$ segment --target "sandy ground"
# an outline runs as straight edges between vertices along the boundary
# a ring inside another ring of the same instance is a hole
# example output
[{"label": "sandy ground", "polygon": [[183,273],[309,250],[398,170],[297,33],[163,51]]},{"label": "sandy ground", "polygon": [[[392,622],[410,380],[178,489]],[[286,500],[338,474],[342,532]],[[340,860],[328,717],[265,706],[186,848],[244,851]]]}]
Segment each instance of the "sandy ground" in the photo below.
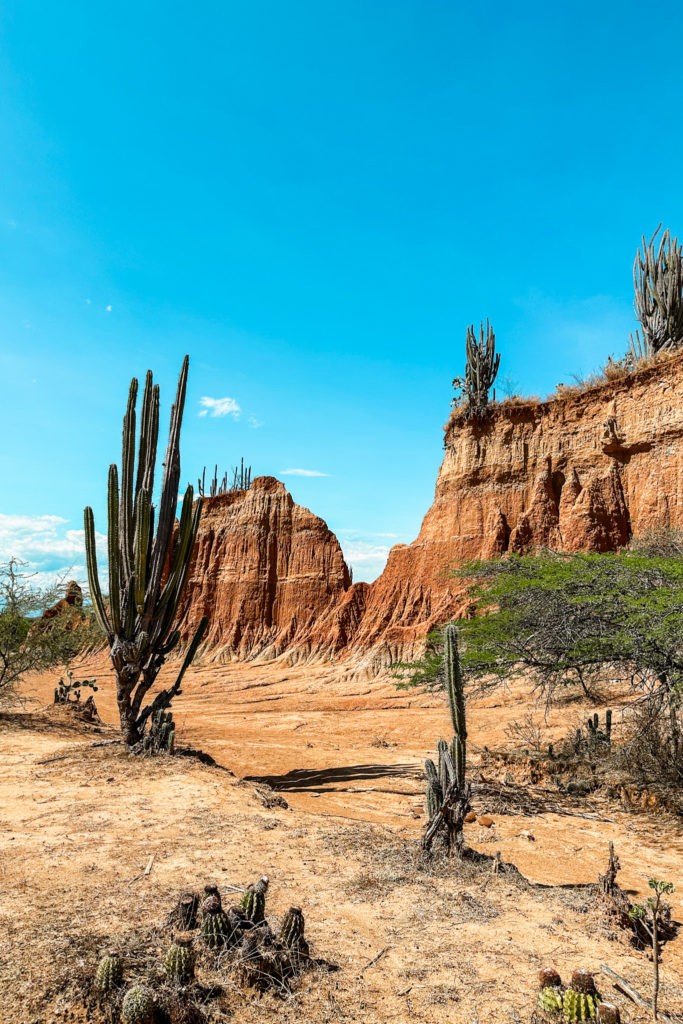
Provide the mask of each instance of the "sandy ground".
[{"label": "sandy ground", "polygon": [[[534,886],[483,868],[421,863],[415,852],[424,817],[420,765],[449,725],[440,699],[396,689],[391,680],[359,684],[338,668],[252,664],[200,667],[190,672],[175,711],[181,741],[210,752],[222,769],[183,758],[135,759],[117,745],[91,746],[114,736],[115,704],[106,662],[100,659],[77,673],[98,676],[97,704],[105,724],[96,734],[57,712],[40,710],[51,698],[54,676],[29,680],[24,691],[33,701],[19,713],[0,718],[0,986],[1,1024],[107,1019],[79,1008],[78,993],[105,948],[130,941],[130,932],[148,929],[160,960],[168,940],[162,925],[179,891],[215,881],[227,894],[265,873],[271,878],[268,914],[276,919],[292,904],[303,907],[314,953],[340,965],[338,973],[312,972],[286,1000],[234,987],[221,1019],[308,1021],[528,1021],[532,1012],[537,968],[551,963],[567,978],[573,968],[609,965],[647,995],[652,964],[604,924],[585,890],[557,887],[592,882],[605,867],[608,842],[613,840],[622,863],[621,885],[644,896],[649,876],[665,878],[675,883],[674,914],[680,920],[683,889],[683,833],[666,813],[634,814],[597,798],[566,806],[551,795],[547,784],[528,789],[550,809],[536,814],[499,814],[500,806],[475,795],[475,810],[493,813],[494,827],[467,826],[467,843],[488,855],[500,850]],[[505,726],[529,711],[530,696],[522,687],[472,698],[468,712],[473,769],[483,747],[505,743]],[[683,936],[665,947],[661,1004],[666,1012],[683,1012]],[[555,711],[544,728],[547,740],[560,735],[588,709],[575,704]],[[603,992],[620,1004],[625,1022],[649,1019],[604,982]],[[258,781],[269,782],[290,806],[266,806]],[[151,873],[141,875],[153,855]]]}]

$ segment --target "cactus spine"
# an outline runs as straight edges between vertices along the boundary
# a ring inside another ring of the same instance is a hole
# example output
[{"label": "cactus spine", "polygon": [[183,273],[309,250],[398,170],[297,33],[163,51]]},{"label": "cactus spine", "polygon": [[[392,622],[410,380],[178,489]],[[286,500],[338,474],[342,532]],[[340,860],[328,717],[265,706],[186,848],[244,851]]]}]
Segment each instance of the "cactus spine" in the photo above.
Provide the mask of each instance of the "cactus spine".
[{"label": "cactus spine", "polygon": [[423,849],[429,850],[437,833],[443,833],[448,851],[454,849],[460,857],[464,846],[463,824],[465,816],[470,808],[471,787],[466,780],[466,722],[463,675],[458,651],[456,627],[450,622],[444,630],[444,651],[443,666],[445,687],[454,734],[450,746],[445,740],[440,740],[437,748],[439,763],[438,771],[432,761],[426,762],[428,823],[423,839]]},{"label": "cactus spine", "polygon": [[181,985],[186,985],[194,978],[195,958],[193,947],[193,941],[191,936],[176,936],[174,941],[167,951],[164,962],[164,966],[166,973],[171,980]]},{"label": "cactus spine", "polygon": [[154,1000],[151,992],[145,985],[135,985],[127,991],[122,1002],[121,1017],[124,1024],[154,1024]]},{"label": "cactus spine", "polygon": [[175,527],[180,471],[180,437],[189,362],[185,356],[172,411],[158,512],[152,504],[159,424],[159,389],[148,370],[144,389],[136,471],[135,463],[137,379],[132,379],[123,426],[121,479],[115,463],[109,468],[108,509],[109,603],[105,603],[100,585],[97,561],[93,508],[85,507],[84,516],[87,569],[94,610],[107,638],[116,676],[117,696],[122,731],[129,747],[141,742],[148,718],[158,711],[168,708],[179,691],[183,676],[195,654],[207,625],[202,619],[175,683],[143,707],[144,701],[169,653],[178,645],[179,635],[173,624],[184,589],[199,522],[201,499],[193,504],[193,490],[190,485],[185,492],[179,524]]},{"label": "cactus spine", "polygon": [[269,882],[268,876],[262,876],[258,881],[249,886],[242,897],[241,908],[246,914],[249,920],[254,924],[261,924],[265,919],[265,910],[266,894]]},{"label": "cactus spine", "polygon": [[96,985],[100,992],[107,994],[120,987],[123,981],[123,966],[121,958],[117,953],[113,952],[105,955],[98,964],[95,981]]}]

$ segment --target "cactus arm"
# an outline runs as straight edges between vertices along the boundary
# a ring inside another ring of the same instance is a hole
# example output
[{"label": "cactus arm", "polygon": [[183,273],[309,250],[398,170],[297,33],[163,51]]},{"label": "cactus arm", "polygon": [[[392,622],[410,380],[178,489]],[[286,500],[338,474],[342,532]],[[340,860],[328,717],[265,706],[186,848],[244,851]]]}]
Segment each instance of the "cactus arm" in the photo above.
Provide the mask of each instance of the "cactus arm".
[{"label": "cactus arm", "polygon": [[139,614],[144,613],[145,593],[147,574],[151,513],[151,503],[150,496],[146,490],[142,489],[138,492],[136,500],[135,529],[135,601],[136,609]]},{"label": "cactus arm", "polygon": [[84,511],[84,526],[87,570],[88,580],[96,616],[100,625],[106,634],[110,643],[113,641],[114,636],[112,628],[108,618],[101,590],[97,565],[94,519],[92,508],[88,505]]},{"label": "cactus arm", "polygon": [[108,553],[110,613],[113,632],[118,635],[121,631],[120,575],[121,571],[119,548],[119,499],[118,472],[116,464],[112,464],[109,469],[108,490]]},{"label": "cactus arm", "polygon": [[120,589],[125,590],[133,571],[133,537],[134,521],[133,496],[133,477],[135,450],[136,417],[135,408],[137,397],[138,381],[134,377],[130,384],[128,403],[123,423],[122,444],[122,464],[121,487],[119,514],[120,518],[119,525],[122,577]]}]

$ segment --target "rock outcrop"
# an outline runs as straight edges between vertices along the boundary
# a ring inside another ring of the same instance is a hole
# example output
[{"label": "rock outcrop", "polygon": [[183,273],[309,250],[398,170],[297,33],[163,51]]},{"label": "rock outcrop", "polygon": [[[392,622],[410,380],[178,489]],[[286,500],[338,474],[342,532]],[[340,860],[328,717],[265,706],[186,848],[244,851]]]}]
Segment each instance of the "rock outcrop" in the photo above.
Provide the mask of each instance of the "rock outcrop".
[{"label": "rock outcrop", "polygon": [[[189,636],[204,614],[210,619],[204,647],[216,657],[230,658],[273,657],[288,651],[309,652],[315,624],[343,599],[350,586],[350,576],[338,541],[323,520],[295,503],[283,484],[272,477],[257,477],[249,490],[232,492],[205,500],[181,615],[181,634]],[[342,630],[339,642],[344,647],[349,637]],[[334,647],[334,638],[328,638],[328,647]]]},{"label": "rock outcrop", "polygon": [[565,551],[611,551],[623,546],[631,537],[657,525],[683,527],[683,356],[676,356],[630,376],[544,402],[508,402],[492,407],[490,416],[476,423],[454,413],[445,430],[445,456],[438,476],[434,501],[413,544],[392,547],[384,573],[372,584],[351,584],[338,542],[322,520],[296,505],[281,484],[271,478],[256,479],[252,491],[207,502],[188,596],[187,621],[210,614],[209,646],[241,656],[271,654],[349,656],[371,672],[414,651],[431,627],[450,617],[468,614],[464,585],[450,571],[467,560],[547,547]]}]

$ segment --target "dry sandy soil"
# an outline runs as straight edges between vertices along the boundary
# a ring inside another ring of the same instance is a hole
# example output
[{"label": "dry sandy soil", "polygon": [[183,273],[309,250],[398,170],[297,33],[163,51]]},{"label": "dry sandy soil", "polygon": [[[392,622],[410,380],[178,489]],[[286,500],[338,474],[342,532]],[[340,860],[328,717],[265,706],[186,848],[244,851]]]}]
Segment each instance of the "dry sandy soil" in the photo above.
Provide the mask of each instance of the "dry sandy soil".
[{"label": "dry sandy soil", "polygon": [[[663,812],[637,814],[601,799],[562,800],[547,783],[523,787],[538,813],[507,808],[495,791],[506,772],[477,768],[482,748],[504,744],[506,724],[525,715],[531,700],[523,689],[493,692],[471,699],[468,712],[475,785],[475,811],[492,815],[495,826],[467,825],[467,842],[475,849],[515,864],[524,877],[480,866],[422,862],[416,852],[423,816],[421,764],[448,726],[445,708],[438,698],[397,690],[391,681],[360,683],[333,666],[288,667],[275,663],[199,667],[189,673],[175,712],[180,741],[210,753],[221,768],[183,757],[132,758],[118,745],[92,745],[116,737],[112,682],[104,659],[78,670],[98,677],[97,705],[105,724],[95,732],[49,704],[55,676],[29,680],[24,690],[32,703],[0,718],[0,1021],[4,1024],[108,1020],[86,994],[96,963],[105,950],[119,945],[127,955],[129,980],[157,974],[170,933],[166,918],[180,890],[216,882],[227,898],[262,874],[270,876],[268,915],[275,922],[291,904],[302,906],[314,954],[339,966],[340,970],[313,969],[287,994],[265,996],[239,986],[233,972],[223,971],[224,995],[210,1003],[210,1020],[359,1021],[529,1022],[539,967],[553,964],[566,979],[574,968],[608,965],[648,994],[652,963],[605,923],[587,889],[566,886],[594,882],[605,867],[608,843],[613,839],[623,867],[619,880],[630,893],[645,896],[649,876],[674,881],[674,916],[680,919],[683,888],[683,835],[675,820]],[[683,1012],[683,934],[665,947],[661,1007],[670,1014]],[[546,741],[564,733],[571,718],[588,710],[573,704],[554,713],[545,729]],[[601,979],[602,994],[620,1004],[625,1022],[650,1018]],[[222,971],[204,960],[199,979],[214,984]],[[272,806],[262,782],[270,783],[289,806]]]}]

